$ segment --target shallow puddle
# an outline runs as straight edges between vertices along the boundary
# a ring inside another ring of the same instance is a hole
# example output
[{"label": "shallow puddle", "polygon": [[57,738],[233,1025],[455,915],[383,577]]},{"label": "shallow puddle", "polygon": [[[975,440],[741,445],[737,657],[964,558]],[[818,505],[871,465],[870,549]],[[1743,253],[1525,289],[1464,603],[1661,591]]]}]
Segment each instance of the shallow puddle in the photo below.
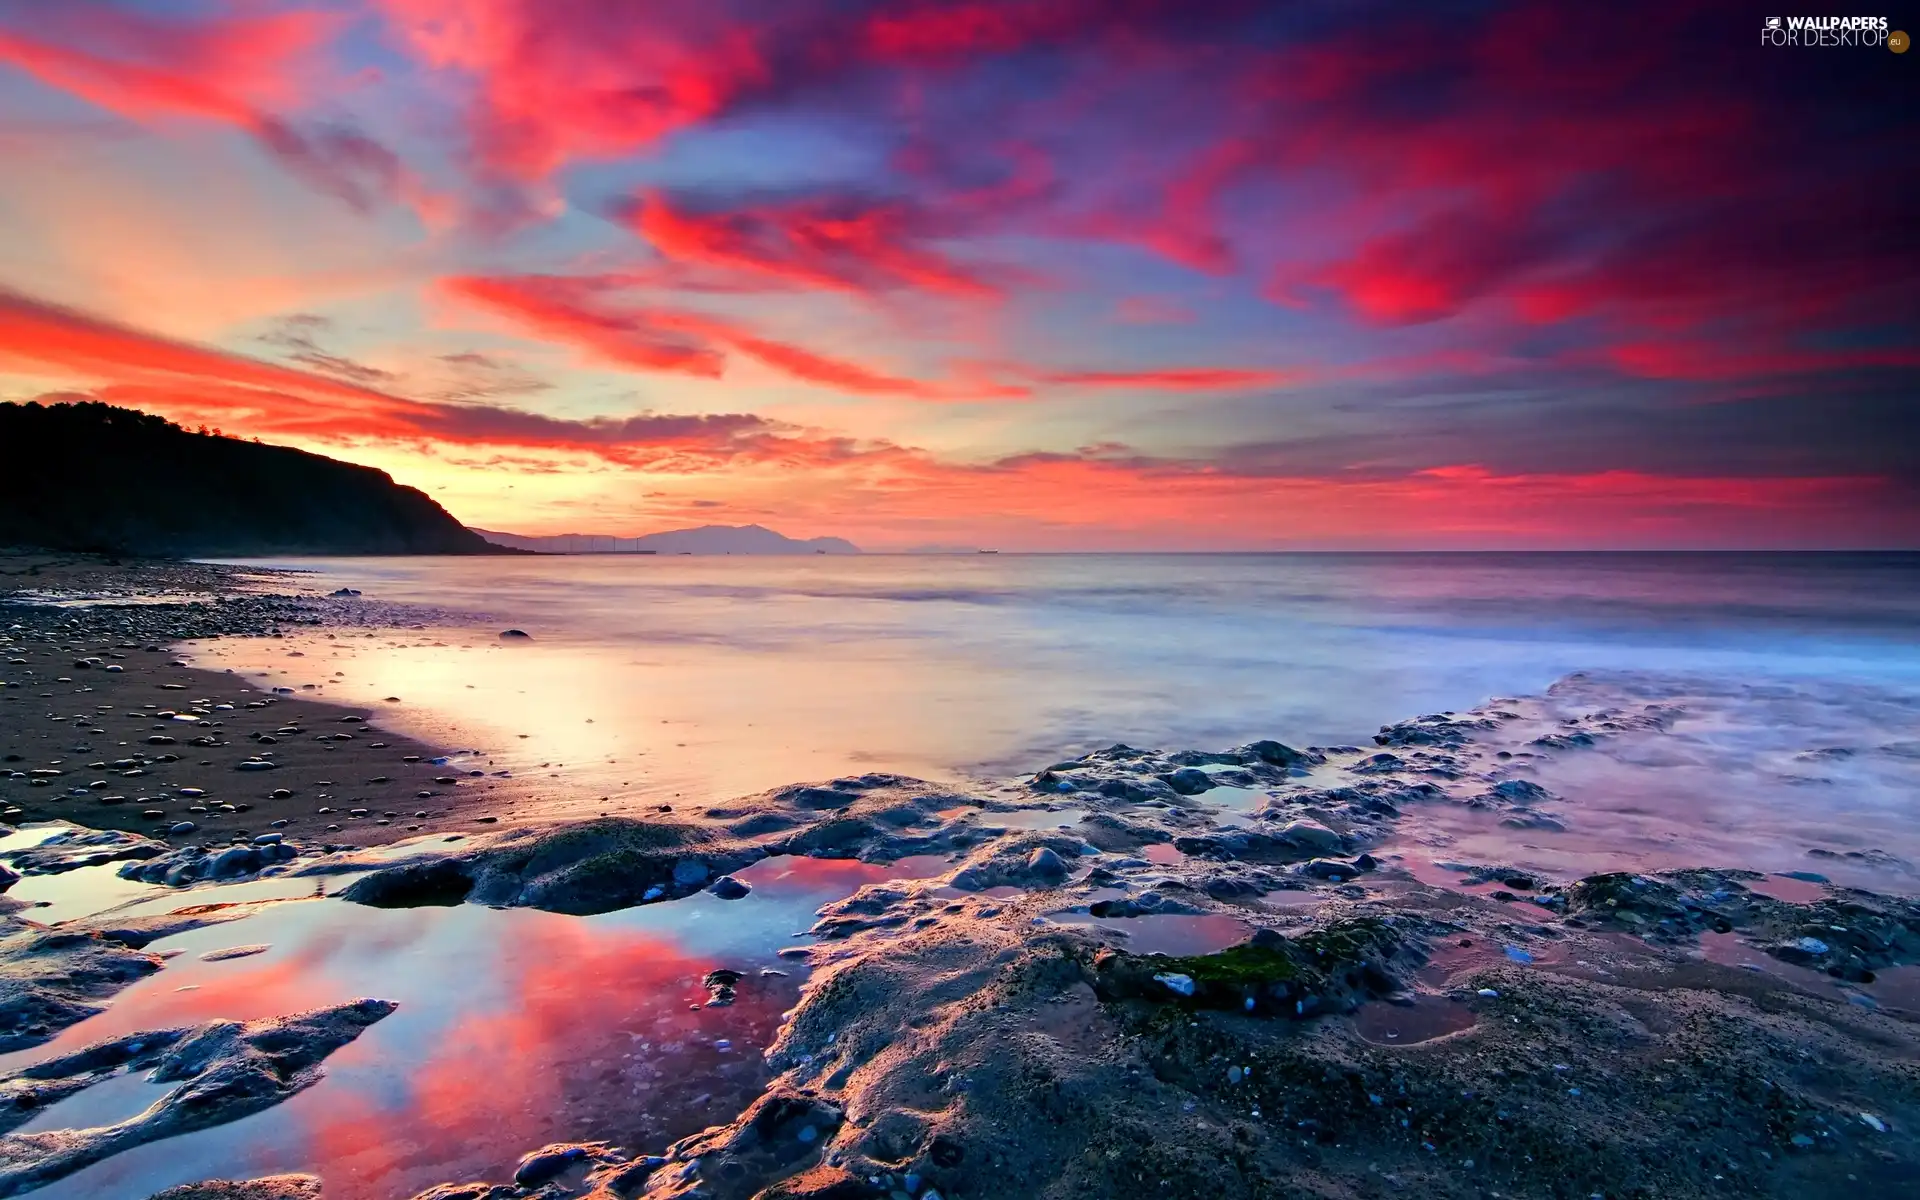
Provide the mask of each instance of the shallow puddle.
[{"label": "shallow puddle", "polygon": [[1153,914],[1128,918],[1102,918],[1083,913],[1058,913],[1049,919],[1065,924],[1089,925],[1117,934],[1116,942],[1132,953],[1183,956],[1215,953],[1245,940],[1251,933],[1251,925],[1237,918],[1220,914]]},{"label": "shallow puddle", "polygon": [[1749,891],[1788,903],[1805,904],[1816,902],[1826,897],[1828,889],[1823,883],[1787,875],[1773,874],[1758,880],[1744,881],[1744,885]]},{"label": "shallow puddle", "polygon": [[1704,932],[1699,940],[1701,954],[1707,961],[1768,975],[1797,984],[1808,990],[1829,996],[1833,994],[1835,981],[1824,973],[1780,960],[1753,945],[1736,933]]},{"label": "shallow puddle", "polygon": [[297,875],[283,874],[260,877],[236,883],[205,884],[184,888],[142,884],[132,900],[123,902],[108,910],[115,919],[164,915],[208,905],[228,905],[270,900],[311,899],[341,892],[364,872],[344,872],[336,874]]},{"label": "shallow puddle", "polygon": [[[195,1179],[309,1170],[322,1176],[329,1200],[391,1200],[448,1180],[509,1177],[519,1155],[553,1140],[606,1139],[641,1153],[738,1114],[768,1078],[760,1056],[798,995],[805,968],[774,953],[812,923],[815,909],[868,883],[944,871],[944,860],[925,856],[890,865],[791,857],[768,858],[738,874],[754,890],[741,901],[722,901],[708,894],[586,918],[475,906],[382,910],[331,899],[290,899],[247,918],[156,942],[154,950],[182,950],[165,968],[121,993],[106,1012],[70,1028],[48,1045],[0,1059],[7,1066],[45,1059],[121,1033],[220,1019],[259,1020],[372,995],[399,1001],[399,1009],[328,1060],[323,1081],[280,1106],[233,1123],[134,1149],[45,1188],[45,1197],[139,1196]],[[120,1076],[77,1094],[36,1117],[34,1128],[64,1128],[126,1118],[164,1092],[136,1076]],[[282,879],[170,893],[176,907],[332,880]],[[742,973],[733,1005],[708,1008],[703,975],[721,966]],[[223,961],[201,962],[200,954],[243,943],[268,943],[266,952]]]},{"label": "shallow puddle", "polygon": [[1547,943],[1532,942],[1524,944],[1493,941],[1478,937],[1462,937],[1438,941],[1430,947],[1428,962],[1415,974],[1422,984],[1443,988],[1464,975],[1490,966],[1563,967],[1570,963],[1564,947]]},{"label": "shallow puddle", "polygon": [[1288,910],[1315,909],[1326,903],[1330,897],[1327,893],[1306,889],[1283,889],[1267,893],[1256,901],[1261,908]]},{"label": "shallow puddle", "polygon": [[62,822],[24,824],[0,837],[0,855],[39,846],[54,836],[69,831],[75,827]]},{"label": "shallow puddle", "polygon": [[1477,1016],[1467,1004],[1445,997],[1422,994],[1407,1005],[1376,1002],[1364,1004],[1353,1016],[1355,1031],[1366,1041],[1383,1045],[1408,1045],[1432,1040],[1469,1029],[1477,1024]]},{"label": "shallow puddle", "polygon": [[6,892],[10,898],[30,903],[34,906],[23,910],[17,915],[44,925],[96,914],[129,902],[143,900],[164,889],[158,886],[120,878],[116,871],[123,864],[117,862],[46,875],[27,875]]},{"label": "shallow puddle", "polygon": [[116,1075],[49,1106],[11,1132],[18,1134],[48,1130],[91,1128],[114,1124],[137,1116],[180,1084],[150,1082],[147,1071],[132,1071]]},{"label": "shallow puddle", "polygon": [[1005,827],[1011,829],[1036,830],[1049,830],[1057,828],[1073,828],[1088,815],[1088,810],[1077,808],[1056,810],[1033,809],[1014,811],[978,811],[978,823],[983,827]]},{"label": "shallow puddle", "polygon": [[1920,1016],[1920,966],[1909,965],[1891,968],[1878,972],[1875,981],[1861,988],[1882,1007],[1910,1018]]},{"label": "shallow puddle", "polygon": [[1411,854],[1388,856],[1390,862],[1404,870],[1417,881],[1428,886],[1478,894],[1484,894],[1495,889],[1494,883],[1470,883],[1465,872],[1455,868],[1441,865],[1428,858]]}]

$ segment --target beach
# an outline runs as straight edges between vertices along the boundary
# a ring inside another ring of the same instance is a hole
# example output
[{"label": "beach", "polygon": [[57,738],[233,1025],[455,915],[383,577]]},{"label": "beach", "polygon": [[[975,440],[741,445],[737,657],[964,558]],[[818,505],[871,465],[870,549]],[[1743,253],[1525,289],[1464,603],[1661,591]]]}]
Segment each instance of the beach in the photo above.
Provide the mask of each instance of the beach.
[{"label": "beach", "polygon": [[[452,771],[439,750],[379,727],[385,706],[347,709],[243,684],[229,673],[194,669],[172,647],[189,637],[284,636],[283,630],[357,630],[382,617],[322,599],[280,601],[233,591],[232,572],[186,565],[133,570],[145,600],[176,594],[199,606],[177,614],[150,603],[117,609],[108,604],[14,610],[5,630],[5,719],[0,721],[0,786],[17,822],[56,820],[165,838],[228,841],[284,829],[286,839],[370,846],[429,829],[466,828],[480,817],[499,818],[520,789],[474,766]],[[17,562],[7,583],[31,579],[36,586],[94,594],[128,579],[128,570],[48,557]]]},{"label": "beach", "polygon": [[[166,1195],[480,1198],[1164,1196],[1805,1196],[1894,1194],[1920,1167],[1920,906],[1899,836],[1874,834],[1887,807],[1857,802],[1824,826],[1797,797],[1898,791],[1910,763],[1898,680],[1759,682],[1574,673],[1539,689],[1386,720],[1349,741],[1250,736],[1192,746],[1064,745],[1014,771],[926,752],[929,779],[847,755],[836,771],[698,791],[692,774],[650,762],[668,746],[604,740],[582,756],[577,709],[490,730],[436,694],[431,662],[485,714],[504,703],[489,679],[539,677],[542,650],[571,636],[549,610],[469,612],[466,599],[266,567],[12,560],[5,681],[0,717],[11,870],[0,1085],[20,1114],[0,1141],[0,1194],[147,1196],[225,1178],[239,1189]],[[1742,819],[1679,799],[1744,755],[1751,776]],[[196,1101],[146,1082],[212,1075],[262,1079],[246,1104]],[[1776,746],[1745,740],[1751,713],[1792,714],[1798,734]],[[422,687],[389,694],[372,661],[413,661]],[[242,1023],[196,1059],[181,1051],[218,1021]],[[284,1070],[257,1046],[302,1046]]]}]

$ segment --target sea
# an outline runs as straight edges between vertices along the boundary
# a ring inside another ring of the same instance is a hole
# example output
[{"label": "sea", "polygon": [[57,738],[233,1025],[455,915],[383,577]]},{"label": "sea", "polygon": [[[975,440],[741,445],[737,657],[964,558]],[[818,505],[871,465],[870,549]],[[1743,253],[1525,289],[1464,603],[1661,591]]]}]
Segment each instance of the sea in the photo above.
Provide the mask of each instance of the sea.
[{"label": "sea", "polygon": [[1560,780],[1589,811],[1556,839],[1532,834],[1534,867],[1728,865],[1793,870],[1811,849],[1866,849],[1920,862],[1920,554],[1436,553],[1035,555],[547,556],[282,560],[258,564],[309,573],[302,584],[325,593],[344,588],[437,613],[410,631],[202,642],[194,660],[312,696],[374,706],[387,724],[552,780],[558,810],[614,810],[674,799],[716,799],[853,772],[886,771],[951,783],[1003,780],[1115,742],[1160,749],[1219,749],[1266,737],[1297,746],[1366,745],[1383,724],[1506,698],[1538,697],[1578,674],[1588,703],[1679,705],[1683,715],[1661,738],[1631,739],[1570,763]]}]

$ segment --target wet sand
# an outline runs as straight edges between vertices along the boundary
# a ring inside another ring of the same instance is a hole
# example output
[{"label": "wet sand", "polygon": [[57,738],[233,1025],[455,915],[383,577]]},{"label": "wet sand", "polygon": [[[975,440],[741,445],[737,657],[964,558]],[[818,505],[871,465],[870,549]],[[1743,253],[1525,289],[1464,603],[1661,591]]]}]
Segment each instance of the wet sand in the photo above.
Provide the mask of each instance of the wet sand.
[{"label": "wet sand", "polygon": [[[396,705],[342,706],[254,687],[230,673],[195,669],[173,653],[171,643],[189,638],[307,632],[391,622],[405,615],[324,598],[238,594],[237,602],[207,603],[254,583],[293,593],[298,576],[264,579],[229,568],[169,563],[114,567],[86,559],[47,557],[0,559],[0,763],[0,799],[9,823],[61,820],[97,829],[127,830],[172,843],[223,842],[279,831],[290,842],[367,847],[426,832],[469,832],[512,820],[531,790],[518,780],[496,776],[485,755],[455,755],[381,728],[382,714]],[[5,604],[23,588],[100,596],[84,607]]]}]

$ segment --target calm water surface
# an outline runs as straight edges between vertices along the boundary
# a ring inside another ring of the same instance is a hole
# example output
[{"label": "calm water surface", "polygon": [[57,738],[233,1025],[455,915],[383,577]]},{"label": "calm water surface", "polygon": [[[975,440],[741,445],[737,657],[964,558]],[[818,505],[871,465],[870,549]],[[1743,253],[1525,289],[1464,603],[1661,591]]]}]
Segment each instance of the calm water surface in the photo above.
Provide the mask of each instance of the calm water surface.
[{"label": "calm water surface", "polygon": [[[744,791],[864,766],[933,776],[1023,770],[1062,754],[1122,741],[1150,747],[1216,747],[1264,736],[1299,743],[1361,742],[1381,724],[1431,710],[1465,708],[1495,695],[1536,693],[1572,670],[1627,670],[1741,679],[1816,679],[1904,692],[1920,691],[1920,556],[1650,555],[1453,555],[545,557],[288,560],[274,563],[315,572],[314,586],[489,615],[491,624],[381,637],[206,643],[199,660],[352,702],[401,695],[390,721],[529,762],[560,762],[611,786]],[[509,646],[494,636],[511,625],[534,639]]]}]

